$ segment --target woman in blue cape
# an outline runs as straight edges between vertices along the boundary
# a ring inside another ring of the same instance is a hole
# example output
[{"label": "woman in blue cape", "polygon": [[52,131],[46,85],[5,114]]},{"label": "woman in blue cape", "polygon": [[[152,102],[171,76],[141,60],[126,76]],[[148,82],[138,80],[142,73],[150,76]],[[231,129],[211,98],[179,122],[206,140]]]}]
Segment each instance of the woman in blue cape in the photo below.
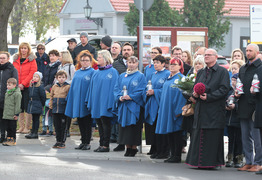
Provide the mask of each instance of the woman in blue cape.
[{"label": "woman in blue cape", "polygon": [[91,112],[92,118],[95,118],[97,123],[100,137],[100,142],[99,140],[100,146],[93,152],[109,152],[109,147],[111,131],[111,122],[115,112],[114,111],[115,107],[114,94],[113,92],[115,84],[119,76],[117,70],[112,67],[113,60],[108,50],[103,50],[98,52],[98,56],[97,58],[99,69],[94,73],[91,81],[89,90],[86,97],[87,107]]},{"label": "woman in blue cape", "polygon": [[155,74],[156,69],[155,71],[153,60],[157,55],[161,55],[162,53],[162,49],[159,47],[153,47],[150,53],[151,61],[150,59],[149,65],[146,66],[144,70],[144,74],[146,78],[146,82],[148,82],[151,78],[153,74],[154,72]]},{"label": "woman in blue cape", "polygon": [[81,144],[77,147],[74,149],[81,150],[88,150],[91,148],[90,143],[91,136],[92,130],[92,122],[91,115],[86,106],[85,100],[87,91],[90,85],[90,82],[92,77],[95,70],[91,67],[92,58],[91,54],[86,53],[82,53],[80,56],[80,60],[81,68],[77,71],[76,71],[72,80],[71,86],[69,92],[67,96],[67,104],[65,112],[65,115],[71,118],[77,118],[81,136]]},{"label": "woman in blue cape", "polygon": [[182,146],[183,132],[181,129],[181,125],[183,117],[182,116],[182,107],[186,104],[186,100],[183,96],[181,91],[175,86],[175,81],[178,81],[179,77],[184,77],[182,73],[184,72],[183,65],[183,61],[178,58],[174,58],[170,60],[170,64],[169,69],[171,73],[166,81],[163,86],[160,103],[157,122],[156,127],[156,134],[168,134],[168,140],[171,154],[169,158],[163,162],[174,163],[180,163],[181,161]]},{"label": "woman in blue cape", "polygon": [[148,154],[149,155],[151,155],[150,158],[154,158],[158,159],[167,158],[169,154],[167,139],[166,135],[156,135],[155,132],[156,127],[156,123],[158,112],[162,90],[163,85],[166,80],[170,74],[170,71],[166,70],[165,68],[166,58],[160,55],[158,55],[153,59],[155,70],[156,70],[153,74],[151,79],[151,83],[152,87],[150,87],[150,83],[149,82],[147,86],[147,90],[144,94],[144,101],[146,102],[144,115],[145,117],[145,127],[146,143],[147,145],[151,145],[151,148]]},{"label": "woman in blue cape", "polygon": [[143,98],[143,93],[146,86],[146,81],[144,75],[138,71],[138,60],[135,56],[131,56],[127,61],[128,68],[126,72],[121,74],[115,86],[114,92],[114,96],[117,103],[118,109],[118,121],[120,125],[118,143],[121,144],[125,144],[127,148],[126,152],[124,156],[129,156],[133,157],[137,152],[137,146],[141,144],[141,135],[142,125],[143,111],[140,111],[144,105]]}]

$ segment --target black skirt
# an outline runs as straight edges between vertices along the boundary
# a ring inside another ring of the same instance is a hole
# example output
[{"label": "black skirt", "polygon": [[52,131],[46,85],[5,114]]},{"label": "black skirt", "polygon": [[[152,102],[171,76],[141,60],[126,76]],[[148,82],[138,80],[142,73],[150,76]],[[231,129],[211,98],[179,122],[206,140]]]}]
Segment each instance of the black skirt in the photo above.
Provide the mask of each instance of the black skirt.
[{"label": "black skirt", "polygon": [[155,132],[156,128],[156,120],[153,125],[151,125],[147,123],[145,123],[145,133],[146,145],[156,145],[156,136]]},{"label": "black skirt", "polygon": [[224,164],[224,148],[223,133],[224,133],[223,129],[193,129],[191,139],[190,145],[188,153],[186,160],[186,164],[187,164],[194,167],[205,168],[212,168],[218,166],[223,166]]},{"label": "black skirt", "polygon": [[191,134],[192,132],[193,123],[194,119],[194,115],[190,115],[192,116],[184,116],[183,119],[181,127],[181,129]]},{"label": "black skirt", "polygon": [[142,131],[142,120],[139,120],[137,123],[137,124],[124,127],[119,126],[119,133],[118,140],[118,144],[133,145],[137,145],[137,146],[141,145]]}]

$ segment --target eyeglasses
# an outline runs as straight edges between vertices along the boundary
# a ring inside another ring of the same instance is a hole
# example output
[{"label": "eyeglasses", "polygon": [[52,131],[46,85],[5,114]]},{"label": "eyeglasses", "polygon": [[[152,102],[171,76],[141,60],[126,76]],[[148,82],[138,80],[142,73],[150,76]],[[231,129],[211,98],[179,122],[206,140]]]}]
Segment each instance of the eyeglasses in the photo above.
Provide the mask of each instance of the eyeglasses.
[{"label": "eyeglasses", "polygon": [[79,60],[82,62],[90,62],[90,60]]},{"label": "eyeglasses", "polygon": [[203,56],[216,56],[216,54],[206,54]]},{"label": "eyeglasses", "polygon": [[37,48],[37,50],[44,50],[44,48]]},{"label": "eyeglasses", "polygon": [[149,52],[152,54],[158,54],[158,52]]}]

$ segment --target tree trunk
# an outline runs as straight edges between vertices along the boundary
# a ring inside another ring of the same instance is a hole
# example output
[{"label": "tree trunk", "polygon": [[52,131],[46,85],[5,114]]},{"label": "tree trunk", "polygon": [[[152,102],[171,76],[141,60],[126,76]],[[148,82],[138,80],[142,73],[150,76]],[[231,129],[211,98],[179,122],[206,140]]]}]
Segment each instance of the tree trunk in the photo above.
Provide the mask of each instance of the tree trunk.
[{"label": "tree trunk", "polygon": [[19,41],[20,33],[22,29],[22,18],[24,10],[25,5],[23,0],[19,0],[18,2],[17,0],[14,6],[13,10],[11,14],[11,28],[12,40],[12,44],[19,44]]},{"label": "tree trunk", "polygon": [[16,1],[17,0],[0,0],[0,50],[4,50],[6,51],[8,50],[7,45],[7,32],[8,22],[9,16],[11,12]]}]

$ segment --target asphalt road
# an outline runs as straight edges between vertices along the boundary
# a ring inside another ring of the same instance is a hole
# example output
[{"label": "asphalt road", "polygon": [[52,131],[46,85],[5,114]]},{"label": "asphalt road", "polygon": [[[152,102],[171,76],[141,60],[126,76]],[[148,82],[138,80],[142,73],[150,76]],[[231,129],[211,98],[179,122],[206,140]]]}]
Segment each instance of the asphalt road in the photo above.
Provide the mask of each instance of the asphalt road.
[{"label": "asphalt road", "polygon": [[[239,172],[234,168],[223,168],[219,170],[202,170],[191,168],[184,163],[178,164],[169,164],[163,163],[163,160],[151,160],[145,153],[149,151],[149,146],[143,145],[143,153],[133,158],[123,156],[124,152],[112,152],[112,150],[117,144],[111,144],[111,152],[107,153],[96,153],[92,151],[98,146],[98,139],[96,138],[91,142],[92,147],[91,151],[78,151],[73,149],[79,142],[79,136],[74,136],[69,138],[66,143],[66,149],[51,149],[56,139],[53,137],[42,137],[36,140],[28,140],[19,134],[17,146],[13,147],[8,147],[0,146],[0,180],[11,180],[15,179],[30,180],[69,179],[73,180],[84,179],[106,180],[125,179],[148,179],[152,180],[156,179],[197,180],[209,179],[216,180],[246,180],[250,179],[254,180],[258,179],[261,180],[262,176],[247,172]],[[184,160],[187,155],[183,155]]]}]

